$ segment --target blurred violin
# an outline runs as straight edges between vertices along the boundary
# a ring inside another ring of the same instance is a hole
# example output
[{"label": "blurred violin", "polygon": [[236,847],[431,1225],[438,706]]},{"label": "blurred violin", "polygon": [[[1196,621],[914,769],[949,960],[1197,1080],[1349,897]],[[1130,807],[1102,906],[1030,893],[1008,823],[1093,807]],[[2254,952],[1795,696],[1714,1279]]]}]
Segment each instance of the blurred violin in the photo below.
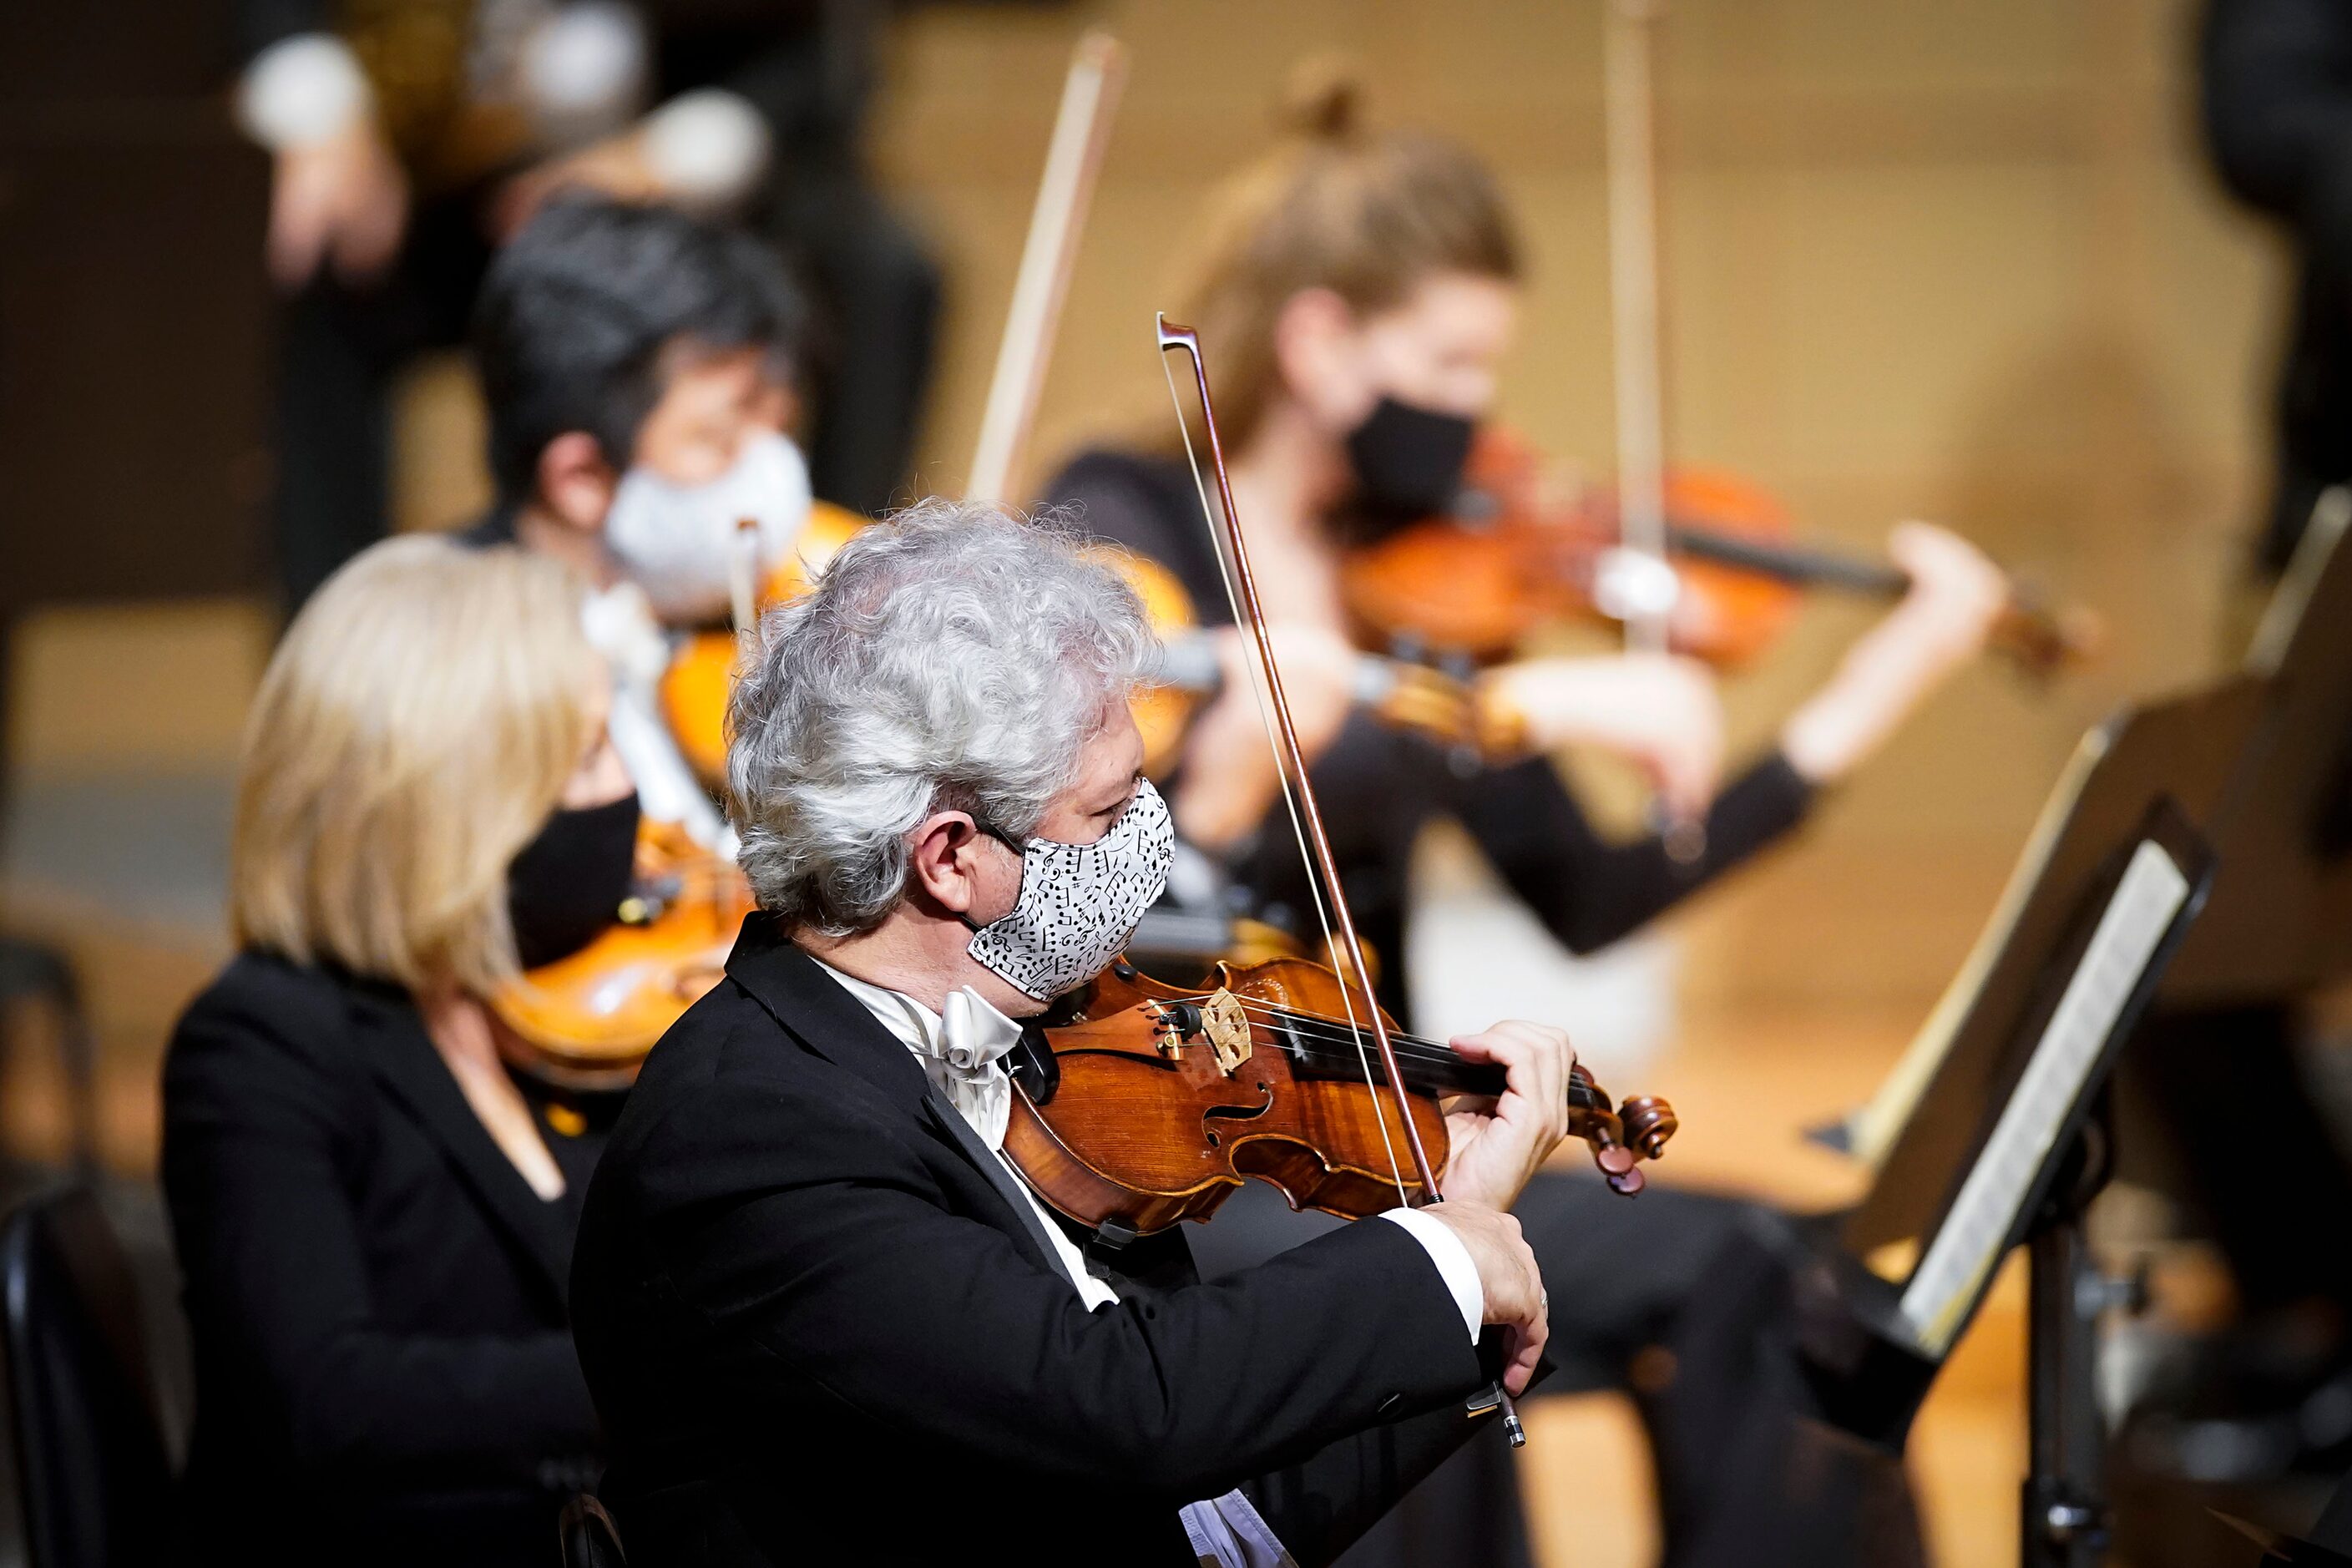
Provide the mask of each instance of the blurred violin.
[{"label": "blurred violin", "polygon": [[[715,788],[723,784],[726,749],[725,719],[740,648],[739,632],[713,627],[681,637],[658,686],[661,713],[680,752],[706,785]],[[870,520],[835,504],[815,500],[793,548],[760,582],[751,606],[738,616],[747,626],[761,610],[801,595],[841,546]]]},{"label": "blurred violin", "polygon": [[[1390,1097],[1385,1068],[1358,1051],[1353,1030],[1368,1024],[1376,1005],[1330,970],[1299,958],[1247,965],[1220,965],[1199,990],[1165,986],[1122,962],[1093,984],[1066,1019],[1039,1030],[1045,1044],[1015,1053],[1017,1092],[1003,1147],[1032,1187],[1056,1210],[1091,1227],[1147,1236],[1184,1219],[1205,1220],[1249,1176],[1270,1181],[1293,1205],[1355,1218],[1429,1197],[1415,1172],[1397,1173],[1390,1150],[1406,1138],[1392,1118],[1402,1111],[1440,1170],[1449,1149],[1442,1102],[1451,1096],[1496,1097],[1504,1091],[1503,1069],[1464,1058],[1444,1044],[1389,1028],[1403,1093]],[[1679,1124],[1664,1100],[1639,1097],[1618,1108],[1580,1064],[1568,1086],[1571,1134],[1583,1140],[1612,1188],[1631,1195],[1646,1183],[1639,1162],[1657,1159]]]},{"label": "blurred violin", "polygon": [[[1387,647],[1492,659],[1507,657],[1543,627],[1581,618],[1627,623],[1644,614],[1663,615],[1671,647],[1721,667],[1738,667],[1771,646],[1790,623],[1807,589],[1831,589],[1893,599],[1908,590],[1909,578],[1896,567],[1797,543],[1785,508],[1762,489],[1727,474],[1700,469],[1666,469],[1659,496],[1664,516],[1662,557],[1628,544],[1614,492],[1548,487],[1542,461],[1529,445],[1509,431],[1484,430],[1472,449],[1462,494],[1449,514],[1418,521],[1350,552],[1342,568],[1342,595],[1367,638]],[[2053,612],[2013,582],[2011,601],[1993,631],[1993,644],[2033,674],[2047,675],[2095,653],[2105,637],[2098,616],[2078,606]]]},{"label": "blurred violin", "polygon": [[589,1093],[626,1089],[660,1035],[719,980],[741,921],[753,906],[747,882],[737,866],[710,855],[671,826],[648,826],[640,838],[637,884],[610,928],[580,952],[523,973],[490,999],[491,1011],[504,1026],[502,1047],[511,1065],[558,1089]]},{"label": "blurred violin", "polygon": [[[1212,637],[1202,629],[1192,599],[1177,578],[1158,562],[1108,547],[1094,553],[1134,588],[1165,651],[1156,682],[1135,692],[1129,707],[1144,740],[1146,773],[1163,779],[1180,759],[1190,725],[1202,704],[1223,689],[1224,670]],[[1423,664],[1363,653],[1354,662],[1352,686],[1355,700],[1385,724],[1427,736],[1450,753],[1478,760],[1509,759],[1524,752],[1522,726],[1517,717],[1476,687]]]}]

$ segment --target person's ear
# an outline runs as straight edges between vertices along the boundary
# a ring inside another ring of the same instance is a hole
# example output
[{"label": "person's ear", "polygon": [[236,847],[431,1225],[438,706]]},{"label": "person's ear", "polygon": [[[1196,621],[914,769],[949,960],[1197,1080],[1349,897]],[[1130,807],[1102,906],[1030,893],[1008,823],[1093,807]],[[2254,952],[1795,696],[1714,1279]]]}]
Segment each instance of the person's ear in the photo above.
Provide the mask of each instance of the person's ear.
[{"label": "person's ear", "polygon": [[1273,336],[1276,362],[1283,385],[1319,425],[1336,433],[1351,429],[1368,415],[1378,395],[1366,378],[1356,314],[1340,296],[1328,288],[1310,288],[1291,296],[1276,314]]},{"label": "person's ear", "polygon": [[599,533],[610,509],[620,479],[594,437],[583,431],[569,431],[555,437],[541,451],[537,467],[537,497],[541,508],[566,525],[585,533]]},{"label": "person's ear", "polygon": [[968,813],[941,811],[919,825],[910,837],[910,877],[913,887],[926,900],[950,914],[969,915],[981,898],[979,877],[982,837]]}]

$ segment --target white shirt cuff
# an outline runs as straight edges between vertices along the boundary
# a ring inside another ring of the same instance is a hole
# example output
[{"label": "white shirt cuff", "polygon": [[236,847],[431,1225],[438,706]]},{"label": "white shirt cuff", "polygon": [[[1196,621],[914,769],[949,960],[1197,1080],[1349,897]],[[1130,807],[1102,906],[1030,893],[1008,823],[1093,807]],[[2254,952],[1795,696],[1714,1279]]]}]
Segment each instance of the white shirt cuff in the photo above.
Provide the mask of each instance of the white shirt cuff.
[{"label": "white shirt cuff", "polygon": [[1296,1563],[1244,1493],[1236,1489],[1214,1500],[1192,1503],[1180,1510],[1180,1516],[1202,1568],[1298,1568]]},{"label": "white shirt cuff", "polygon": [[720,206],[747,195],[764,172],[770,153],[769,127],[747,100],[724,89],[704,88],[679,94],[647,116],[642,125],[645,161],[666,195],[690,206]]},{"label": "white shirt cuff", "polygon": [[243,132],[265,148],[275,152],[327,142],[368,111],[373,100],[372,89],[355,56],[346,43],[328,33],[305,33],[282,39],[257,54],[241,77],[235,99],[236,118]]},{"label": "white shirt cuff", "polygon": [[1463,1315],[1467,1332],[1474,1343],[1477,1341],[1483,1322],[1485,1304],[1483,1288],[1476,1267],[1465,1244],[1444,1222],[1412,1208],[1400,1207],[1382,1211],[1377,1217],[1391,1221],[1404,1229],[1427,1252]]}]

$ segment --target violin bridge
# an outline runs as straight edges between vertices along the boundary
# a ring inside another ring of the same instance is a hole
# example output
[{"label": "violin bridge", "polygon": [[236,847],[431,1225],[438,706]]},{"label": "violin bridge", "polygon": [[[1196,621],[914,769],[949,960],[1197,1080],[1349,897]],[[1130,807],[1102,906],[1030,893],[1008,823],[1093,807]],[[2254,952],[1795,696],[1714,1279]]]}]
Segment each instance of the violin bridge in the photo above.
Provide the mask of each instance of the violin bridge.
[{"label": "violin bridge", "polygon": [[1202,1028],[1209,1039],[1219,1069],[1230,1077],[1251,1057],[1252,1044],[1249,1021],[1242,1002],[1229,991],[1221,988],[1207,999],[1201,1010]]}]

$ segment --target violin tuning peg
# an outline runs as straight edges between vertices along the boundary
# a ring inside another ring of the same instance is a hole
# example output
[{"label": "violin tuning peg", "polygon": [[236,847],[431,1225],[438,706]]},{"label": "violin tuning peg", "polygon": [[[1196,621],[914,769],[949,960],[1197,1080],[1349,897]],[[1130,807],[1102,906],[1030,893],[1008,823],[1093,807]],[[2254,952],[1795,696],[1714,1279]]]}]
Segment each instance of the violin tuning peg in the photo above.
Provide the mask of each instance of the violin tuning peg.
[{"label": "violin tuning peg", "polygon": [[1636,1169],[1637,1159],[1633,1150],[1620,1143],[1612,1142],[1593,1150],[1595,1163],[1604,1173],[1613,1178],[1632,1173]]}]

